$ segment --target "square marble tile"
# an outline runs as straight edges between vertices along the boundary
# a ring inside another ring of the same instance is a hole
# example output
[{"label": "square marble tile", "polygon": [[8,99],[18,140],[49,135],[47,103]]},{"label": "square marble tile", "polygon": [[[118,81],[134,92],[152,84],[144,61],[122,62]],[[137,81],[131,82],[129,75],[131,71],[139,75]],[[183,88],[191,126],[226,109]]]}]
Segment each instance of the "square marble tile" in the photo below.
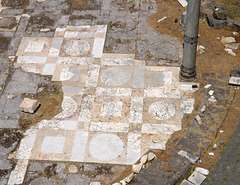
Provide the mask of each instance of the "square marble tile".
[{"label": "square marble tile", "polygon": [[16,56],[33,56],[44,57],[48,56],[49,51],[52,43],[53,38],[45,37],[23,37],[17,52]]},{"label": "square marble tile", "polygon": [[62,161],[67,161],[70,159],[72,147],[74,141],[75,131],[59,130],[58,130],[38,129],[34,145],[32,151],[30,159],[35,160],[45,160]]}]

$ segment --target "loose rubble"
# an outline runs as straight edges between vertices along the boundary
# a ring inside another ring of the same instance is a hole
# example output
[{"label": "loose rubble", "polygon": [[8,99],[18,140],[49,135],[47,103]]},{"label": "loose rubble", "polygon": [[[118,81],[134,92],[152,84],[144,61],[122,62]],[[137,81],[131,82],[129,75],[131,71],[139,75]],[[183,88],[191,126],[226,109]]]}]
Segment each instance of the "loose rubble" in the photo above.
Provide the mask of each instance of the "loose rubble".
[{"label": "loose rubble", "polygon": [[34,113],[39,106],[40,104],[41,103],[37,100],[31,99],[29,98],[25,98],[23,102],[21,103],[20,108],[23,112],[32,113]]}]

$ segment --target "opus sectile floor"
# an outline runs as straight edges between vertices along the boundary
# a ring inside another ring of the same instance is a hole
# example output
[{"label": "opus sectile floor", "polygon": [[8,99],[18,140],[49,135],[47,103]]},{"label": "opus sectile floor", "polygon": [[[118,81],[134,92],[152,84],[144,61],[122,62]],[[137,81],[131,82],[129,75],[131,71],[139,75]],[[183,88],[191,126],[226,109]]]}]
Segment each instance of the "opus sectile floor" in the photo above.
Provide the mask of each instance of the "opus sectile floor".
[{"label": "opus sectile floor", "polygon": [[145,153],[150,149],[165,149],[165,145],[171,134],[181,129],[181,119],[184,113],[192,113],[194,100],[190,98],[193,91],[191,83],[179,83],[179,67],[145,66],[145,61],[135,60],[133,54],[117,54],[103,53],[104,43],[108,26],[102,25],[95,26],[79,26],[75,27],[69,26],[63,29],[56,29],[54,37],[27,37],[23,38],[17,53],[17,62],[14,67],[21,66],[23,70],[44,75],[52,75],[52,81],[61,81],[64,98],[62,105],[63,111],[51,120],[44,120],[27,131],[16,154],[16,158],[21,160],[44,160],[65,161],[103,163],[132,165]]}]

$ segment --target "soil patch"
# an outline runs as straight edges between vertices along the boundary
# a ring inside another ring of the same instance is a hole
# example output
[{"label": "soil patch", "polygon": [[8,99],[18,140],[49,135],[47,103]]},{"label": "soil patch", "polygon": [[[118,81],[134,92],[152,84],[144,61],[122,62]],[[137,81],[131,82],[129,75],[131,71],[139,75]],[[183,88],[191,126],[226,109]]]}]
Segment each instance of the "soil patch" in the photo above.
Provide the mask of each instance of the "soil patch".
[{"label": "soil patch", "polygon": [[[40,106],[37,111],[33,114],[23,112],[20,118],[19,123],[22,129],[27,130],[30,126],[34,125],[43,120],[50,120],[55,116],[61,112],[62,110],[61,106],[63,98],[63,94],[61,90],[61,83],[59,82],[50,82],[50,84],[43,84],[38,87],[42,90],[32,97],[31,95],[29,98],[34,98],[40,101]],[[24,96],[28,98],[29,95]]]},{"label": "soil patch", "polygon": [[0,52],[2,52],[7,51],[11,40],[9,37],[5,37],[0,35],[0,43],[1,41],[0,48]]},{"label": "soil patch", "polygon": [[52,19],[49,17],[43,14],[39,14],[41,15],[31,16],[29,23],[32,25],[36,25],[37,28],[46,28],[46,27],[54,25],[55,21],[56,20]]}]

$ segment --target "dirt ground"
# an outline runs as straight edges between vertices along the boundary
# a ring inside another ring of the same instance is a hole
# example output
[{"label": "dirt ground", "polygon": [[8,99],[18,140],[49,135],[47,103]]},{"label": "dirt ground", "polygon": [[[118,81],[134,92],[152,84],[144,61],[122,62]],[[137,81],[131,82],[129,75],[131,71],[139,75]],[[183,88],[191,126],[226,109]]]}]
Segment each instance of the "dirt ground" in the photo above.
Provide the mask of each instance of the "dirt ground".
[{"label": "dirt ground", "polygon": [[[240,53],[240,49],[233,51],[238,55],[235,57],[230,55],[224,50],[224,46],[221,42],[222,36],[233,36],[233,31],[237,31],[239,34],[239,31],[226,27],[223,29],[215,30],[209,27],[207,23],[206,19],[200,19],[199,28],[199,35],[198,45],[203,45],[206,49],[206,53],[197,55],[196,64],[198,77],[197,81],[201,78],[200,74],[204,72],[209,73],[224,74],[229,75],[234,65],[240,65],[240,61],[239,59]],[[231,98],[235,92],[234,100],[231,105],[230,109],[226,110],[226,116],[222,120],[222,124],[218,131],[216,136],[208,147],[203,153],[201,157],[201,163],[196,164],[196,165],[207,169],[212,170],[215,165],[220,158],[222,153],[226,147],[228,142],[233,134],[237,126],[239,121],[240,107],[240,90],[238,89],[235,90],[235,87],[231,87],[230,94]],[[178,30],[178,23],[174,23],[176,18],[180,21],[182,12],[184,12],[188,8],[183,8],[177,1],[173,0],[157,0],[158,6],[158,13],[151,15],[148,19],[148,24],[155,30],[162,34],[168,34],[179,39],[179,41],[183,43],[184,39],[184,33],[176,30]],[[204,87],[199,80],[200,84],[200,90],[195,93],[194,96],[196,102],[195,105],[199,104],[202,100],[200,95],[199,97],[199,92]],[[183,120],[183,127],[186,127],[186,120],[189,119],[185,116]],[[159,23],[157,21],[165,16],[167,16],[167,19]],[[172,139],[178,137],[181,133],[181,132],[173,135]],[[237,42],[240,42],[240,36],[234,36]],[[225,143],[223,145],[219,145],[220,140],[224,140]],[[213,149],[213,146],[216,142],[218,145],[217,149]],[[221,4],[222,0],[216,0],[216,4]],[[214,152],[214,156],[209,156],[208,153],[210,152]],[[219,133],[220,129],[224,131],[223,133]],[[163,154],[162,156],[163,160],[164,158]],[[161,156],[158,157],[161,159]]]}]

